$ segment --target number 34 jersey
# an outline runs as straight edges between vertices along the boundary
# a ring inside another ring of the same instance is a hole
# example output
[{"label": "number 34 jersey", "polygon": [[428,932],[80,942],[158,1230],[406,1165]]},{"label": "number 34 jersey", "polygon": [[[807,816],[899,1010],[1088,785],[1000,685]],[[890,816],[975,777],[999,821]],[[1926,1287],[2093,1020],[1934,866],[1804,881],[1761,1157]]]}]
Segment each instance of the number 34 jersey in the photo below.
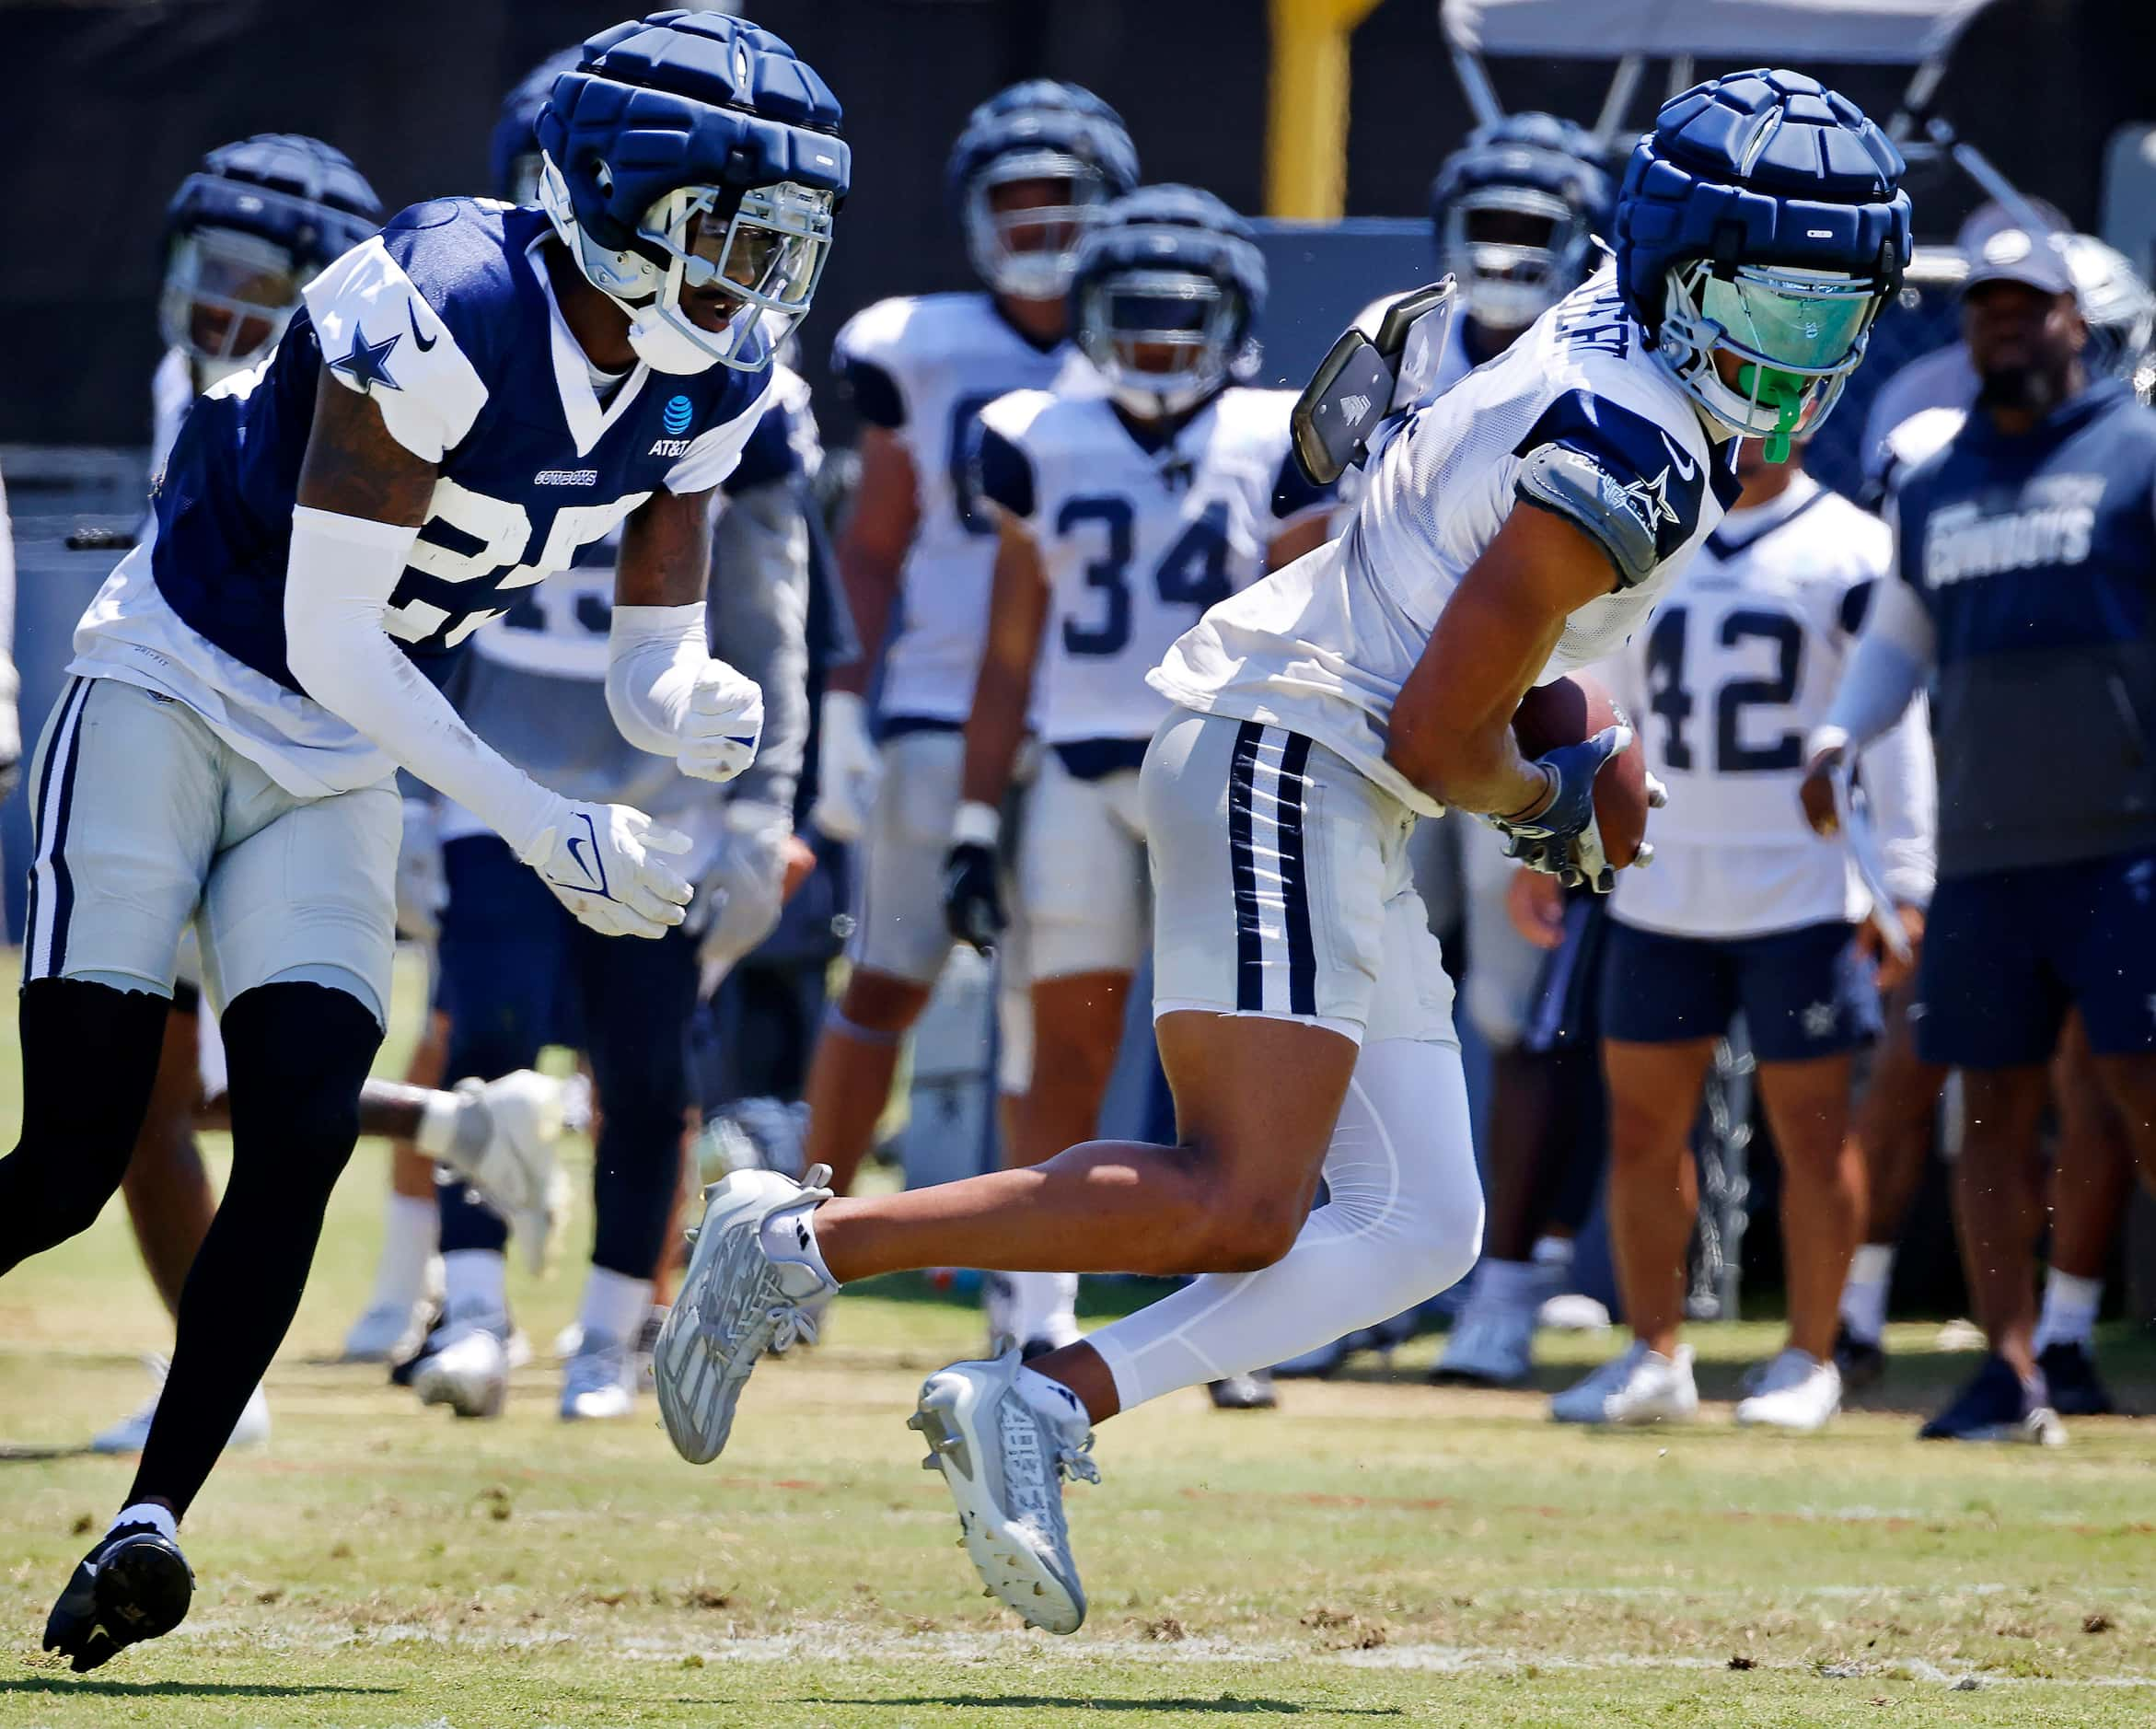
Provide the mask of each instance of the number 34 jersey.
[{"label": "number 34 jersey", "polygon": [[[1669,804],[1649,824],[1657,854],[1651,869],[1619,872],[1612,911],[1626,923],[1662,933],[1700,938],[1745,937],[1866,916],[1871,900],[1843,845],[1813,833],[1799,802],[1806,735],[1825,718],[1873,589],[1889,567],[1888,529],[1877,519],[1800,474],[1780,496],[1756,507],[1732,511],[1609,669],[1608,682],[1632,715],[1649,767],[1669,788]],[[1911,714],[1863,755],[1860,772],[1893,889],[1908,899],[1928,898],[1934,790],[1920,715]]]},{"label": "number 34 jersey", "polygon": [[1001,399],[981,412],[979,468],[980,491],[1026,524],[1039,550],[1049,597],[1036,673],[1033,715],[1040,737],[1050,745],[1149,738],[1171,705],[1147,685],[1147,675],[1169,645],[1212,605],[1244,590],[1264,574],[1270,542],[1281,520],[1327,503],[1288,466],[1290,392],[1232,387],[1219,393],[1168,437],[1144,439],[1105,396],[1023,391]]},{"label": "number 34 jersey", "polygon": [[295,504],[319,388],[350,389],[372,398],[392,439],[438,471],[416,542],[388,601],[384,628],[434,675],[479,625],[511,609],[527,588],[609,534],[655,492],[704,493],[731,471],[763,407],[771,374],[720,368],[672,377],[636,365],[602,404],[587,362],[557,307],[544,261],[552,228],[539,210],[450,198],[413,206],[316,277],[270,358],[218,385],[190,408],[155,488],[154,534],[119,566],[76,626],[74,673],[133,682],[192,707],[225,740],[297,796],[319,796],[374,783],[394,766],[385,753],[302,690],[286,662],[284,591]]},{"label": "number 34 jersey", "polygon": [[969,709],[983,644],[997,540],[994,523],[971,494],[969,465],[979,411],[1008,391],[1078,387],[1095,377],[1068,342],[1042,347],[1017,331],[985,293],[954,293],[886,299],[861,311],[841,329],[834,347],[834,368],[845,381],[863,420],[893,435],[909,455],[915,473],[917,525],[902,570],[897,625],[886,653],[879,702],[882,717],[962,724]]}]

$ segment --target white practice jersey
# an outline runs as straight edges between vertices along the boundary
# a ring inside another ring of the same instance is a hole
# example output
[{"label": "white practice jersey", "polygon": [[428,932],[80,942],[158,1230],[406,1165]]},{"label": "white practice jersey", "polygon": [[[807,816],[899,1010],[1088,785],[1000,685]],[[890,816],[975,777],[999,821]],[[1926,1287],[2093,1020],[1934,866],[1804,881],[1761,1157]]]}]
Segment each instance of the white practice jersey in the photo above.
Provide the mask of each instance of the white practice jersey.
[{"label": "white practice jersey", "polygon": [[1895,470],[1920,458],[1894,448],[1898,431],[1938,412],[1952,412],[1955,426],[1976,401],[1979,382],[1965,343],[1956,342],[1921,355],[1890,376],[1878,390],[1868,410],[1861,437],[1867,502],[1874,500],[1891,485]]},{"label": "white practice jersey", "polygon": [[152,441],[148,473],[154,478],[160,474],[177,439],[180,428],[198,392],[191,361],[184,350],[176,346],[166,349],[151,380],[152,415]]},{"label": "white practice jersey", "polygon": [[985,632],[996,542],[995,526],[970,493],[970,463],[978,414],[986,405],[1014,389],[1080,389],[1097,377],[1068,342],[1044,351],[1021,335],[983,292],[893,297],[866,308],[842,327],[834,348],[834,367],[848,382],[863,418],[893,433],[906,448],[915,472],[918,523],[903,568],[898,617],[885,656],[878,707],[885,717],[962,723],[970,707]]},{"label": "white practice jersey", "polygon": [[[1802,475],[1770,503],[1729,514],[1610,669],[1609,684],[1632,714],[1649,769],[1668,786],[1669,801],[1649,826],[1657,851],[1652,868],[1618,873],[1612,911],[1627,924],[1690,938],[1745,937],[1867,916],[1872,900],[1845,846],[1809,829],[1799,800],[1807,735],[1825,719],[1875,585],[1886,577],[1891,553],[1889,531],[1879,519]],[[1861,776],[1893,888],[1917,900],[1927,899],[1936,795],[1922,716],[1913,711],[1862,755]]]},{"label": "white practice jersey", "polygon": [[[1050,596],[1035,676],[1034,718],[1038,735],[1049,744],[1149,738],[1171,705],[1147,685],[1147,675],[1171,644],[1215,603],[1243,590],[1265,574],[1269,545],[1282,518],[1275,514],[1276,493],[1290,449],[1289,415],[1295,399],[1284,390],[1225,389],[1161,445],[1143,446],[1105,396],[1023,391],[1002,398],[983,412],[979,470],[983,494],[1026,523],[1040,551]],[[1290,517],[1326,501],[1305,484],[1281,496]]]},{"label": "white practice jersey", "polygon": [[1562,516],[1605,548],[1616,574],[1612,590],[1574,611],[1538,683],[1610,656],[1640,624],[1736,493],[1728,448],[1711,443],[1699,412],[1651,354],[1606,272],[1552,308],[1500,358],[1408,410],[1370,460],[1367,493],[1347,533],[1217,607],[1172,647],[1151,682],[1182,706],[1280,725],[1324,743],[1416,811],[1435,816],[1443,807],[1395,771],[1385,759],[1391,710],[1452,592],[1522,497]]}]

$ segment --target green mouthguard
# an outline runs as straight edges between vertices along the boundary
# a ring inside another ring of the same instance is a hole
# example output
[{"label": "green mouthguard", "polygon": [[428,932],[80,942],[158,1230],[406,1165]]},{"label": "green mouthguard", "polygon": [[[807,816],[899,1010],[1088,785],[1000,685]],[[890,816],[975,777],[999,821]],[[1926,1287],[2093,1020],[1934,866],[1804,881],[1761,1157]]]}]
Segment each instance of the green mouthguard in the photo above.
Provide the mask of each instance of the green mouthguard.
[{"label": "green mouthguard", "polygon": [[1791,436],[1801,415],[1806,380],[1799,376],[1746,363],[1738,367],[1736,383],[1738,390],[1777,410],[1779,417],[1776,427],[1764,437],[1763,453],[1768,461],[1779,464],[1788,461],[1791,454]]}]

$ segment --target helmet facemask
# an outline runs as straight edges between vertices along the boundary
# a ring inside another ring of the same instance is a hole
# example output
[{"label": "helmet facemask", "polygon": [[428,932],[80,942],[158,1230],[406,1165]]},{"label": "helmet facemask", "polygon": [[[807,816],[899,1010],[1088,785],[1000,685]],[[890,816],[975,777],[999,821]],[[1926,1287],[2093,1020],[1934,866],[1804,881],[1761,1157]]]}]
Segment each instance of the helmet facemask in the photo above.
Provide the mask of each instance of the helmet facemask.
[{"label": "helmet facemask", "polygon": [[1459,196],[1445,208],[1440,249],[1443,265],[1463,285],[1463,303],[1478,323],[1498,330],[1524,330],[1575,285],[1589,238],[1583,218],[1562,198],[1527,186],[1489,185]]},{"label": "helmet facemask", "polygon": [[[657,371],[683,375],[702,372],[714,364],[757,372],[810,305],[829,250],[835,200],[830,192],[787,181],[747,190],[736,199],[725,189],[694,185],[668,191],[646,211],[629,250],[609,251],[590,238],[574,217],[565,182],[551,160],[542,159],[538,198],[562,237],[570,242],[585,276],[630,315],[628,339],[640,358]],[[724,323],[709,329],[690,315],[699,305],[722,310]]]},{"label": "helmet facemask", "polygon": [[[973,179],[967,190],[964,218],[969,261],[982,280],[995,292],[1023,300],[1054,300],[1067,293],[1083,237],[1109,199],[1107,180],[1095,166],[1065,152],[1047,147],[1007,152],[991,159]],[[998,211],[991,196],[997,189],[1025,182],[1048,182],[1068,187],[1063,203]]]},{"label": "helmet facemask", "polygon": [[[1866,351],[1871,326],[1885,298],[1887,286],[1872,276],[1771,265],[1741,265],[1719,270],[1708,260],[1690,260],[1667,271],[1664,309],[1656,334],[1656,354],[1711,418],[1737,434],[1763,438],[1769,460],[1787,461],[1791,439],[1810,435],[1825,421]],[[1733,382],[1723,377],[1714,363],[1718,351],[1737,360]]]},{"label": "helmet facemask", "polygon": [[275,346],[300,299],[300,284],[295,261],[288,249],[260,236],[228,228],[204,226],[180,235],[170,249],[160,296],[159,329],[167,344],[184,350],[210,384],[249,367]]},{"label": "helmet facemask", "polygon": [[1107,381],[1114,400],[1142,420],[1164,419],[1191,411],[1224,386],[1233,373],[1237,330],[1243,319],[1240,293],[1202,273],[1177,269],[1129,269],[1102,275],[1085,284],[1080,296],[1078,343]]}]

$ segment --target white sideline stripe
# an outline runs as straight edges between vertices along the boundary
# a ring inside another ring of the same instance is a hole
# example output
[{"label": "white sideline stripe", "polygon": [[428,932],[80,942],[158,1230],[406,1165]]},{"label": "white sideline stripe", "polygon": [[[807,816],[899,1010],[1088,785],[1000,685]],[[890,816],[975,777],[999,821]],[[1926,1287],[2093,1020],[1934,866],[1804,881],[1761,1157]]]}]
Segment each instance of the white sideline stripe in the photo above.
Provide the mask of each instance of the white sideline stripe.
[{"label": "white sideline stripe", "polygon": [[[811,1623],[794,1632],[716,1640],[633,1636],[605,1642],[605,1654],[624,1661],[674,1664],[690,1656],[732,1663],[902,1664],[910,1661],[1065,1660],[1081,1663],[1138,1662],[1188,1665],[1310,1663],[1455,1674],[1506,1674],[1527,1668],[1576,1672],[1616,1670],[1704,1672],[1726,1669],[1728,1657],[1618,1652],[1582,1654],[1490,1647],[1400,1643],[1366,1650],[1329,1650],[1293,1641],[1241,1641],[1200,1635],[1172,1641],[1088,1637],[1046,1653],[1018,1632],[901,1635],[874,1632],[845,1623]],[[590,1654],[598,1643],[587,1630],[473,1636],[417,1623],[392,1623],[351,1633],[268,1632],[253,1624],[214,1619],[185,1623],[169,1637],[211,1642],[220,1637],[243,1639],[256,1650],[338,1650],[374,1646],[420,1645],[471,1651],[528,1652],[558,1647]],[[1947,1686],[1972,1676],[1984,1688],[2012,1687],[2081,1688],[2156,1688],[2156,1674],[2133,1673],[2085,1677],[2024,1677],[1998,1675],[1970,1665],[1944,1668],[1920,1656],[1851,1663],[1821,1679],[1908,1679]],[[1820,1675],[1813,1662],[1761,1658],[1757,1671]]]}]

